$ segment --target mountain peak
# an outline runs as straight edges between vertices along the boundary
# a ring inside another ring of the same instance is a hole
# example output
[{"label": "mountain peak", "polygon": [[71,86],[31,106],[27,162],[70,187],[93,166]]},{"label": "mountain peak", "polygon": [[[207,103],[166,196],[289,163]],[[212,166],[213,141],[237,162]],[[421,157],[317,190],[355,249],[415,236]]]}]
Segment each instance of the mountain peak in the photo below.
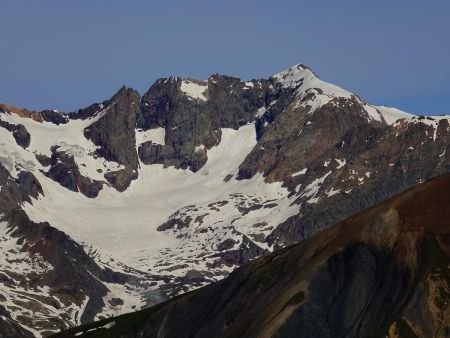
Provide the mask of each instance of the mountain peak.
[{"label": "mountain peak", "polygon": [[125,96],[127,95],[131,95],[134,93],[135,93],[140,96],[138,92],[134,89],[130,87],[125,86],[127,85],[122,85],[118,91],[113,95],[112,99],[119,97]]},{"label": "mountain peak", "polygon": [[289,87],[293,88],[298,87],[298,84],[301,84],[302,80],[307,76],[311,74],[316,77],[314,73],[308,67],[303,64],[297,64],[292,66],[288,69],[280,72],[273,75],[272,78],[281,83],[283,87]]},{"label": "mountain peak", "polygon": [[281,84],[282,88],[288,88],[295,89],[297,94],[308,92],[311,90],[315,90],[329,98],[338,97],[351,98],[353,94],[333,84],[323,81],[307,66],[303,64],[296,64],[288,69],[272,76],[272,79]]}]

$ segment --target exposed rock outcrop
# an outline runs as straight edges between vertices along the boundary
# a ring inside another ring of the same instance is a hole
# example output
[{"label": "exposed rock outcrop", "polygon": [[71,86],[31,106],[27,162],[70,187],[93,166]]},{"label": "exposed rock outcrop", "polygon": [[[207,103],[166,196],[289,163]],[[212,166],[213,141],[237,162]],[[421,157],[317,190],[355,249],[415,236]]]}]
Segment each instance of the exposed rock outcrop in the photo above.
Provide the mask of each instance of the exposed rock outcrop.
[{"label": "exposed rock outcrop", "polygon": [[7,122],[3,121],[0,120],[0,127],[2,127],[12,132],[13,136],[15,139],[18,145],[25,149],[30,145],[30,135],[27,130],[22,124],[14,125]]},{"label": "exposed rock outcrop", "polygon": [[107,103],[104,115],[84,130],[84,135],[100,148],[97,151],[97,155],[103,157],[107,160],[116,162],[126,167],[120,173],[110,174],[104,177],[120,191],[125,190],[136,176],[136,172],[138,167],[138,158],[136,148],[135,130],[137,114],[139,110],[140,96],[135,90],[122,87]]},{"label": "exposed rock outcrop", "polygon": [[[143,97],[141,103],[141,108],[137,122],[137,127],[144,130],[160,127],[165,128],[165,145],[160,145],[149,142],[143,143],[139,149],[139,156],[143,163],[148,164],[160,163],[169,166],[197,171],[207,162],[207,150],[221,142],[221,128],[230,128],[237,129],[241,126],[255,120],[256,111],[265,105],[265,96],[268,90],[269,81],[265,80],[246,82],[234,77],[214,75],[206,81],[184,80],[175,77],[158,80]],[[200,98],[191,96],[182,90],[184,85],[192,85],[199,91],[204,90]]]},{"label": "exposed rock outcrop", "polygon": [[[103,182],[90,179],[90,178],[82,175],[72,155],[64,151],[58,151],[58,147],[52,147],[52,155],[49,162],[50,167],[46,175],[62,185],[64,187],[72,191],[78,192],[79,191],[89,198],[95,198],[103,187]],[[46,163],[45,159],[41,157],[42,163]]]}]

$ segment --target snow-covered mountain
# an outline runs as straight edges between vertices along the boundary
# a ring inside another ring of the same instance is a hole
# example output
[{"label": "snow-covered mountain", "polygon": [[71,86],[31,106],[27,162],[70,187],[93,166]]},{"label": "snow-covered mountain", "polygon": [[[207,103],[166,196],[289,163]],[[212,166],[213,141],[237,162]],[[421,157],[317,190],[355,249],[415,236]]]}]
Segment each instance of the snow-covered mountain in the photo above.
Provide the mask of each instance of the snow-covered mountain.
[{"label": "snow-covered mountain", "polygon": [[68,114],[51,111],[33,112],[7,105],[0,105],[0,250],[3,256],[0,268],[0,325],[12,331],[26,329],[35,336],[51,334],[61,329],[155,304],[167,298],[223,278],[239,265],[262,254],[307,238],[328,226],[434,176],[450,171],[450,159],[447,155],[450,142],[449,117],[418,117],[390,108],[372,105],[355,95],[321,80],[305,65],[297,65],[268,79],[243,81],[235,77],[213,75],[206,81],[173,77],[157,80],[142,97],[136,91],[123,87],[111,99]]}]

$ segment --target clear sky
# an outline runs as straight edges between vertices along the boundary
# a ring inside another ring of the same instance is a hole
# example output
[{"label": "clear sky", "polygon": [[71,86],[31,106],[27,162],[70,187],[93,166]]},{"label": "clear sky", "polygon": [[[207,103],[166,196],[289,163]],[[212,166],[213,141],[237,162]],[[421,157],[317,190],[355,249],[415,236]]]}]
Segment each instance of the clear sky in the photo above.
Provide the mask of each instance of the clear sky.
[{"label": "clear sky", "polygon": [[369,1],[285,0],[228,0],[190,1],[154,0],[141,1],[89,0],[66,1],[56,0],[29,1],[15,0],[0,0],[1,27],[0,32],[0,101],[36,110],[48,108],[70,111],[109,98],[123,84],[144,92],[158,78],[172,75],[205,79],[212,73],[235,75],[245,79],[267,77],[296,63],[306,63],[322,78],[356,93],[373,103],[391,105],[413,113],[434,114],[450,113],[450,1],[384,0]]}]

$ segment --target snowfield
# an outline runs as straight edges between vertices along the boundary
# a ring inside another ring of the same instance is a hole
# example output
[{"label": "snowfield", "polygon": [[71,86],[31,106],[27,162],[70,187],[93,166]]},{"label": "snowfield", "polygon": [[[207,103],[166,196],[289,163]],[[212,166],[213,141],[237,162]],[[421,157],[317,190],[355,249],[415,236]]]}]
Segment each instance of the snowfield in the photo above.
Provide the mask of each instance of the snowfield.
[{"label": "snowfield", "polygon": [[[224,183],[224,178],[228,175],[236,176],[239,165],[256,144],[255,128],[252,123],[237,130],[229,129],[222,129],[222,139],[219,145],[209,150],[207,163],[196,173],[171,167],[164,169],[162,165],[140,165],[139,176],[125,192],[120,193],[110,187],[105,187],[96,199],[89,199],[81,194],[69,191],[34,169],[34,173],[42,184],[44,195],[30,204],[25,204],[25,211],[34,222],[46,221],[67,234],[90,249],[98,251],[100,261],[109,261],[113,259],[138,270],[163,273],[172,265],[181,265],[210,250],[203,245],[207,242],[210,247],[216,246],[226,238],[233,238],[239,243],[243,234],[250,236],[256,232],[268,235],[275,226],[298,212],[298,205],[290,206],[292,201],[288,198],[288,190],[282,187],[280,183],[267,184],[261,175],[256,175],[253,179],[240,181],[233,179]],[[189,230],[182,239],[179,232],[172,233],[157,231],[157,227],[168,220],[172,214],[189,205],[194,205],[208,213],[203,219],[202,226]],[[236,194],[258,199],[262,202],[277,199],[277,207],[253,211],[242,217],[241,212],[236,208]],[[177,272],[183,275],[188,269],[206,269],[207,259],[202,265],[201,262],[189,263],[187,267]],[[229,201],[228,205],[221,207],[218,213],[207,205],[220,201]],[[264,230],[252,228],[252,225],[264,221],[268,223]],[[242,234],[224,230],[237,217],[241,218],[233,223],[233,228]],[[203,233],[198,230],[210,227],[215,228],[213,232]],[[171,251],[172,255],[166,255],[167,250]],[[158,269],[156,265],[165,265]]]},{"label": "snowfield", "polygon": [[[249,180],[239,181],[235,179],[240,164],[257,143],[254,123],[246,125],[237,130],[223,129],[220,145],[208,150],[208,162],[197,172],[140,163],[138,179],[132,182],[129,188],[121,193],[106,184],[96,199],[90,199],[80,193],[71,191],[44,175],[42,171],[48,170],[36,160],[35,154],[50,155],[49,148],[56,145],[73,155],[82,173],[93,179],[103,179],[97,169],[107,171],[120,169],[119,164],[92,157],[96,145],[83,137],[83,130],[99,117],[83,121],[76,120],[57,126],[50,123],[41,123],[14,115],[2,114],[0,118],[11,123],[25,125],[31,136],[31,143],[27,150],[19,147],[9,131],[0,127],[0,161],[15,177],[22,170],[31,171],[42,185],[44,195],[23,206],[30,219],[36,222],[48,222],[85,247],[86,252],[102,266],[129,273],[150,273],[171,278],[182,277],[192,270],[208,273],[210,281],[223,278],[236,267],[223,264],[213,266],[218,257],[213,255],[224,240],[233,239],[235,249],[242,245],[244,236],[254,239],[259,237],[261,249],[271,249],[261,241],[280,223],[299,212],[299,207],[288,198],[289,191],[278,183],[267,184],[260,174]],[[118,314],[131,311],[145,305],[150,290],[141,290],[128,285],[105,283],[110,292],[105,298],[105,308],[96,316]],[[144,132],[136,131],[137,145],[144,142],[164,143],[164,128]],[[33,267],[32,257],[23,257],[19,250],[11,251],[14,246],[6,233],[2,233],[2,252],[8,252],[29,267]],[[175,216],[199,220],[188,227],[157,231],[159,226]],[[73,305],[73,309],[66,312],[66,321],[78,326],[83,309]],[[110,306],[108,301],[114,298],[121,298],[125,303],[117,307]],[[11,299],[16,293],[4,287],[0,291]],[[38,296],[48,297],[49,290],[35,290]],[[153,286],[156,292],[163,282],[158,280]],[[54,309],[47,315],[59,317]],[[12,266],[3,264],[3,269],[12,269]],[[257,204],[266,206],[259,208],[251,208]],[[233,176],[225,182],[224,177]]]}]

